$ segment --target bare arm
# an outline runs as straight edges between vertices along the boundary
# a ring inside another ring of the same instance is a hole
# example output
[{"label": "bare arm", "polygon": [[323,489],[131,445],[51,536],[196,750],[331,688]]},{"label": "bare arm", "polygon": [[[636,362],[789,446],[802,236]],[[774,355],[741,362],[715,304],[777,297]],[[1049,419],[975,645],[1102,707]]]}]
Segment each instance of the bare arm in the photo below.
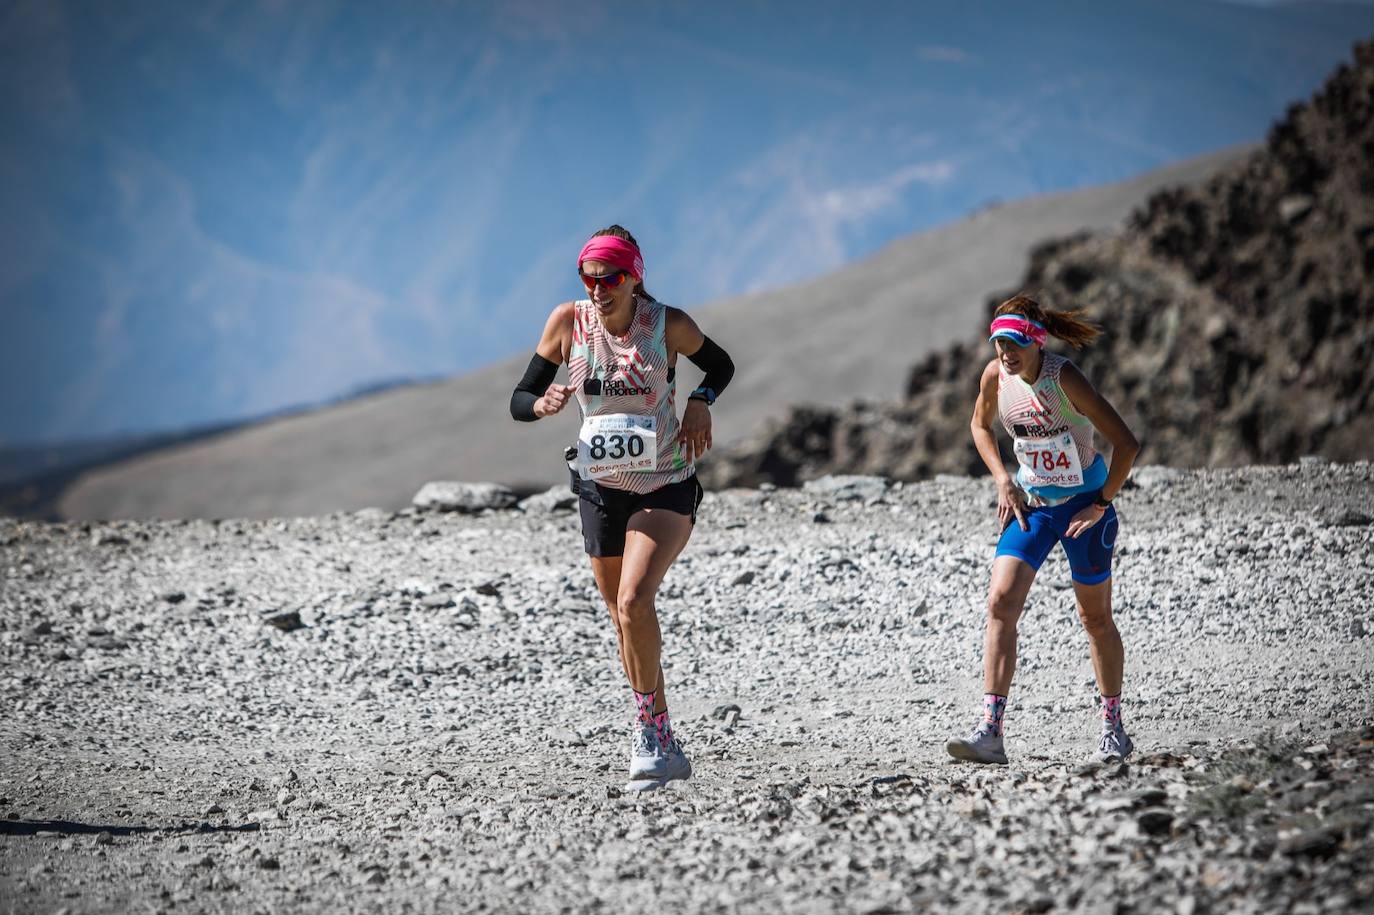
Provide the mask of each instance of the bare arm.
[{"label": "bare arm", "polygon": [[536,349],[538,355],[557,365],[564,363],[570,349],[575,308],[572,301],[555,306],[547,321]]},{"label": "bare arm", "polygon": [[980,379],[979,392],[974,408],[970,427],[975,446],[980,456],[994,478],[998,493],[998,522],[1003,528],[1014,516],[1023,530],[1028,530],[1024,515],[1024,502],[1003,462],[993,425],[998,415],[998,400],[999,368],[996,360],[992,360],[985,368]]},{"label": "bare arm", "polygon": [[[1090,420],[1094,426],[1112,445],[1112,453],[1107,480],[1102,489],[1102,499],[1111,500],[1120,490],[1140,449],[1139,442],[1112,405],[1099,394],[1076,367],[1069,363],[1061,369],[1060,384],[1075,410]],[[1103,507],[1094,503],[1073,516],[1066,530],[1066,535],[1074,539],[1096,524],[1107,510]]]},{"label": "bare arm", "polygon": [[686,312],[674,307],[665,307],[665,337],[670,356],[670,364],[676,361],[671,357],[678,353],[689,355],[697,352],[703,344],[705,336],[696,323]]},{"label": "bare arm", "polygon": [[[690,398],[684,407],[678,435],[678,442],[686,451],[688,461],[698,459],[713,445],[712,420],[710,409],[704,400]],[[701,349],[706,337],[693,319],[679,308],[667,307],[665,317],[665,340],[669,354],[669,363],[674,365],[676,354],[681,353],[689,357]]]},{"label": "bare arm", "polygon": [[976,449],[998,485],[1009,476],[1004,466],[992,423],[997,418],[998,378],[999,373],[997,363],[994,359],[985,368],[980,378],[979,393],[975,403],[971,424],[971,431]]},{"label": "bare arm", "polygon": [[[556,366],[567,361],[567,355],[570,350],[575,309],[574,304],[569,302],[555,307],[549,317],[536,350],[536,354]],[[534,401],[533,412],[536,419],[558,413],[566,407],[574,392],[571,385],[552,384]]]},{"label": "bare arm", "polygon": [[1060,380],[1061,386],[1076,411],[1087,418],[1112,446],[1112,453],[1107,480],[1102,488],[1102,498],[1110,500],[1119,492],[1141,448],[1138,440],[1115,409],[1091,384],[1076,367],[1069,363],[1061,369]]}]

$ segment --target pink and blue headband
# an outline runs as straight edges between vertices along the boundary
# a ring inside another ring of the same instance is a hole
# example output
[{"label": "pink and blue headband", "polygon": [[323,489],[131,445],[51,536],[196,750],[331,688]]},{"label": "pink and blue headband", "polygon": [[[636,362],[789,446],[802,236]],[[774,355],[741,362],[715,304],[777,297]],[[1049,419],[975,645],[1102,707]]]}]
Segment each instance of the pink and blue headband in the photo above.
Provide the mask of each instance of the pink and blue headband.
[{"label": "pink and blue headband", "polygon": [[997,317],[991,322],[989,342],[1001,337],[1009,340],[1019,346],[1024,347],[1034,344],[1043,346],[1047,338],[1047,330],[1043,325],[1019,314],[1005,314]]}]

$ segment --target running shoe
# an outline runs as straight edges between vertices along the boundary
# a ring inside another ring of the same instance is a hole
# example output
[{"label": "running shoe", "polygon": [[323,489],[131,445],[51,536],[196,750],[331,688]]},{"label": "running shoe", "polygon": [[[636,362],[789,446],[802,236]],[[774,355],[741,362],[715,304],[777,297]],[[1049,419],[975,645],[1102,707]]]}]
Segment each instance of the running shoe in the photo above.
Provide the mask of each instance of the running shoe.
[{"label": "running shoe", "polygon": [[692,767],[677,739],[673,738],[665,745],[659,741],[656,731],[652,726],[640,728],[636,737],[631,759],[630,789],[638,791],[654,790],[673,780],[685,780],[692,775]]},{"label": "running shoe", "polygon": [[993,733],[986,723],[981,723],[965,738],[947,741],[946,748],[949,755],[957,759],[979,763],[1007,765],[1008,761],[1004,749],[1003,736]]},{"label": "running shoe", "polygon": [[632,743],[630,759],[630,781],[661,779],[664,769],[665,759],[661,751],[656,729],[652,723],[639,723],[632,736]]},{"label": "running shoe", "polygon": [[1133,752],[1133,744],[1121,725],[1109,726],[1104,724],[1099,740],[1096,758],[1102,762],[1123,761]]}]

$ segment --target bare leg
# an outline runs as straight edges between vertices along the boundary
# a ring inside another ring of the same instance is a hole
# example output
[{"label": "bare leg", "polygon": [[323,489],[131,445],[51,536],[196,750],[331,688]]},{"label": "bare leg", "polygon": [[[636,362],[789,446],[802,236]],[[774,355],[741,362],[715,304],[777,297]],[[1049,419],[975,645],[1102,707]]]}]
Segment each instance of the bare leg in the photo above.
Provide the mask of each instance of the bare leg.
[{"label": "bare leg", "polygon": [[1119,632],[1114,622],[1111,607],[1111,578],[1098,584],[1087,585],[1074,582],[1074,587],[1078,613],[1089,639],[1092,661],[1099,689],[1103,696],[1115,696],[1120,694],[1122,687],[1124,660],[1124,651]]},{"label": "bare leg", "polygon": [[620,630],[617,602],[622,562],[622,556],[604,557],[589,557],[597,587],[607,606],[617,637],[618,651],[624,668],[623,636]]},{"label": "bare leg", "polygon": [[1006,555],[995,557],[988,599],[988,621],[985,635],[984,684],[985,692],[1004,696],[1008,695],[1016,664],[1017,654],[1017,625],[1036,572],[1031,566],[1021,559]]},{"label": "bare leg", "polygon": [[[618,595],[620,584],[622,561],[621,555],[613,557],[589,557],[598,589],[606,604],[616,631],[619,656],[628,681],[630,673],[625,660],[625,639],[621,629],[618,607]],[[660,669],[655,712],[659,712],[666,708],[666,698],[662,673]]]},{"label": "bare leg", "polygon": [[[967,738],[949,740],[946,745],[947,751],[953,758],[987,764],[1008,764],[1003,745],[1002,716],[1017,661],[1017,625],[1036,572],[1023,560],[1009,556],[999,556],[994,559],[988,598],[988,613],[984,650],[984,713],[981,721]],[[986,694],[1002,697],[996,700]]]},{"label": "bare leg", "polygon": [[661,691],[664,684],[660,665],[661,634],[656,612],[655,597],[663,577],[689,539],[692,529],[691,517],[663,509],[641,509],[629,520],[615,604],[618,631],[621,637],[622,660],[632,688],[641,693],[661,690],[653,711],[660,712],[667,707]]}]

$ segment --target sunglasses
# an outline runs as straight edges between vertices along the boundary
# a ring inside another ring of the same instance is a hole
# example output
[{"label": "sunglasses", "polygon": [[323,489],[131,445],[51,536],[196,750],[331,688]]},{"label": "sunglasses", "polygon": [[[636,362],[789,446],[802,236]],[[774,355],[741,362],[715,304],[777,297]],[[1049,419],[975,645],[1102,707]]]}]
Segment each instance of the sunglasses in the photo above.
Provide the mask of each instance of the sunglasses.
[{"label": "sunglasses", "polygon": [[623,284],[629,275],[628,271],[620,270],[599,276],[586,274],[579,269],[578,273],[589,293],[598,285],[608,290],[618,289]]}]

